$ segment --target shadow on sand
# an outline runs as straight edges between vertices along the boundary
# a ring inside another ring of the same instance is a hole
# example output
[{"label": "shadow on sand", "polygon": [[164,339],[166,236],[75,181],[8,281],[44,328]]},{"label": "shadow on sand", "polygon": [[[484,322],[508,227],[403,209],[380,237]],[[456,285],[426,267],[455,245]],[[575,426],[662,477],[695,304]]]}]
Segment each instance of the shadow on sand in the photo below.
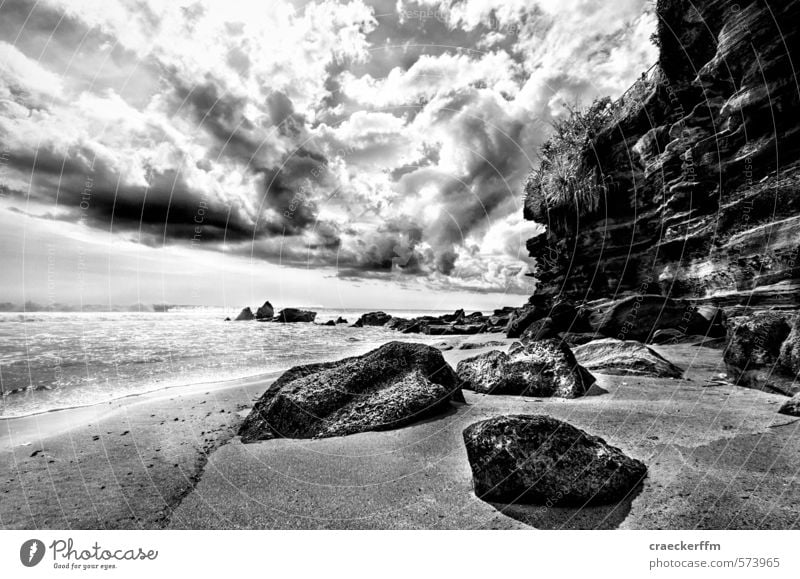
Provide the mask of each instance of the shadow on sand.
[{"label": "shadow on sand", "polygon": [[539,529],[590,530],[609,530],[618,528],[630,512],[633,501],[643,488],[641,483],[635,488],[622,500],[616,504],[608,505],[573,507],[550,507],[543,505],[488,503],[503,514],[532,527]]}]

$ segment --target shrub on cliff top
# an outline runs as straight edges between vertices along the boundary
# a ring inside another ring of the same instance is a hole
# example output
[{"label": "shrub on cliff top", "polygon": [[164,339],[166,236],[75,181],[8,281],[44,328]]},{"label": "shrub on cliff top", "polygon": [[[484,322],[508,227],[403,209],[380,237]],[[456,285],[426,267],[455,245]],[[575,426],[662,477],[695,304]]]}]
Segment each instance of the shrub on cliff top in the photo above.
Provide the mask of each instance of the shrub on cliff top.
[{"label": "shrub on cliff top", "polygon": [[528,175],[525,187],[526,196],[525,207],[528,218],[545,223],[554,231],[564,230],[576,216],[586,215],[597,209],[604,186],[595,159],[593,143],[597,135],[613,119],[618,103],[613,103],[609,97],[603,97],[595,101],[586,109],[570,108],[567,115],[553,123],[553,134],[539,149],[540,164]]}]

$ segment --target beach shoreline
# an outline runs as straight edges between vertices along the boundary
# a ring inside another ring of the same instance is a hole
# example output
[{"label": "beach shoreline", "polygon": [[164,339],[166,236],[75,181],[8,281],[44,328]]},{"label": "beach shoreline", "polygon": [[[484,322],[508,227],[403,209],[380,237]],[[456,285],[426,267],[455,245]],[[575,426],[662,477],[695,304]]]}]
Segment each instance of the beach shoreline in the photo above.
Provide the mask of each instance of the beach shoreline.
[{"label": "beach shoreline", "polygon": [[[192,489],[201,476],[209,454],[234,437],[242,420],[257,399],[285,369],[224,381],[199,382],[124,395],[108,401],[0,418],[0,459],[10,467],[0,474],[0,528],[162,528],[167,525],[170,513]],[[457,344],[466,340],[459,338],[437,342]]]},{"label": "beach shoreline", "polygon": [[136,403],[138,398],[156,397],[162,394],[173,393],[177,395],[181,395],[187,392],[205,388],[223,389],[229,387],[235,387],[237,383],[255,381],[272,380],[286,370],[273,371],[256,373],[227,380],[214,380],[190,382],[183,384],[167,385],[137,392],[123,394],[100,401],[34,411],[20,415],[0,416],[0,424],[7,421],[12,422],[33,419],[38,416],[52,415],[64,412],[88,411],[93,408],[105,405],[112,406],[132,398],[132,403]]},{"label": "beach shoreline", "polygon": [[[45,312],[32,321],[23,321],[0,313],[0,342],[4,345],[0,379],[0,419],[24,417],[46,411],[92,405],[128,396],[205,382],[211,386],[223,380],[259,378],[262,374],[283,371],[295,365],[331,360],[340,356],[359,355],[389,340],[435,341],[433,336],[407,334],[377,326],[356,327],[352,324],[339,323],[331,327],[318,323],[297,323],[225,322],[222,309],[164,313],[139,313],[115,314],[63,312]],[[345,314],[353,321],[353,310],[330,310],[320,314],[324,319]]]},{"label": "beach shoreline", "polygon": [[[795,528],[798,524],[796,512],[800,492],[790,485],[800,453],[792,441],[800,431],[799,422],[776,413],[783,397],[733,386],[709,386],[705,381],[723,371],[720,351],[687,345],[656,348],[687,370],[684,380],[597,375],[599,386],[607,393],[571,400],[490,396],[465,392],[467,404],[458,404],[447,414],[400,429],[316,440],[279,439],[243,445],[235,435],[241,421],[278,373],[211,385],[193,385],[127,397],[114,402],[0,421],[0,454],[10,470],[0,478],[0,527],[5,528],[142,529],[179,528]],[[460,432],[473,421],[500,414],[545,412],[600,436],[648,464],[650,471],[641,493],[619,509],[584,509],[581,514],[494,505],[475,498]],[[458,349],[461,339],[452,339],[443,354],[449,364],[497,347]],[[720,504],[715,511],[706,504],[712,499]]]},{"label": "beach shoreline", "polygon": [[3,506],[0,510],[0,527],[5,528],[160,528],[165,525],[171,511],[199,479],[209,453],[234,436],[242,417],[238,413],[250,407],[253,401],[281,372],[251,378],[174,387],[122,397],[109,402],[0,420],[0,454],[9,468],[0,481]]}]

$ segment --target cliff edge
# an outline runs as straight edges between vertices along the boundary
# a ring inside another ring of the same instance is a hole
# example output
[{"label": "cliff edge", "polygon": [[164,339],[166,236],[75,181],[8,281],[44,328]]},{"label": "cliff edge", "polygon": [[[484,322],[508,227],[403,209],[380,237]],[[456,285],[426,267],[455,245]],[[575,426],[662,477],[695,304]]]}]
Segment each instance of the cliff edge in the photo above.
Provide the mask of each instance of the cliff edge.
[{"label": "cliff edge", "polygon": [[800,61],[800,1],[754,0],[658,0],[658,28],[653,38],[661,50],[658,62],[607,112],[607,119],[597,131],[589,133],[573,154],[579,167],[570,195],[553,195],[545,178],[530,178],[526,187],[525,218],[547,225],[547,232],[528,241],[528,250],[537,260],[537,297],[583,301],[637,294],[655,294],[686,298],[736,309],[741,306],[796,308],[800,303],[800,268],[797,263],[800,238],[800,87],[795,68]]}]

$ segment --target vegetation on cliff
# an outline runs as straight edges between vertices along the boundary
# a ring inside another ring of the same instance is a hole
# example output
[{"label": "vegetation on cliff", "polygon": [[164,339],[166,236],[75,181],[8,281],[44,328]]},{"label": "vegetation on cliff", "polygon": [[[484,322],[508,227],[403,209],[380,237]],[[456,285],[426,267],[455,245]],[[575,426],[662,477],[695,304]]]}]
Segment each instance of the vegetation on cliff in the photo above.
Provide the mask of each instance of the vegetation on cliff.
[{"label": "vegetation on cliff", "polygon": [[567,227],[574,218],[594,212],[598,207],[605,185],[594,155],[594,141],[598,133],[613,119],[616,106],[607,96],[596,100],[589,106],[568,108],[568,114],[552,123],[553,133],[539,150],[540,164],[529,173],[525,186],[525,215],[527,219],[547,218],[549,229],[558,231]]}]

